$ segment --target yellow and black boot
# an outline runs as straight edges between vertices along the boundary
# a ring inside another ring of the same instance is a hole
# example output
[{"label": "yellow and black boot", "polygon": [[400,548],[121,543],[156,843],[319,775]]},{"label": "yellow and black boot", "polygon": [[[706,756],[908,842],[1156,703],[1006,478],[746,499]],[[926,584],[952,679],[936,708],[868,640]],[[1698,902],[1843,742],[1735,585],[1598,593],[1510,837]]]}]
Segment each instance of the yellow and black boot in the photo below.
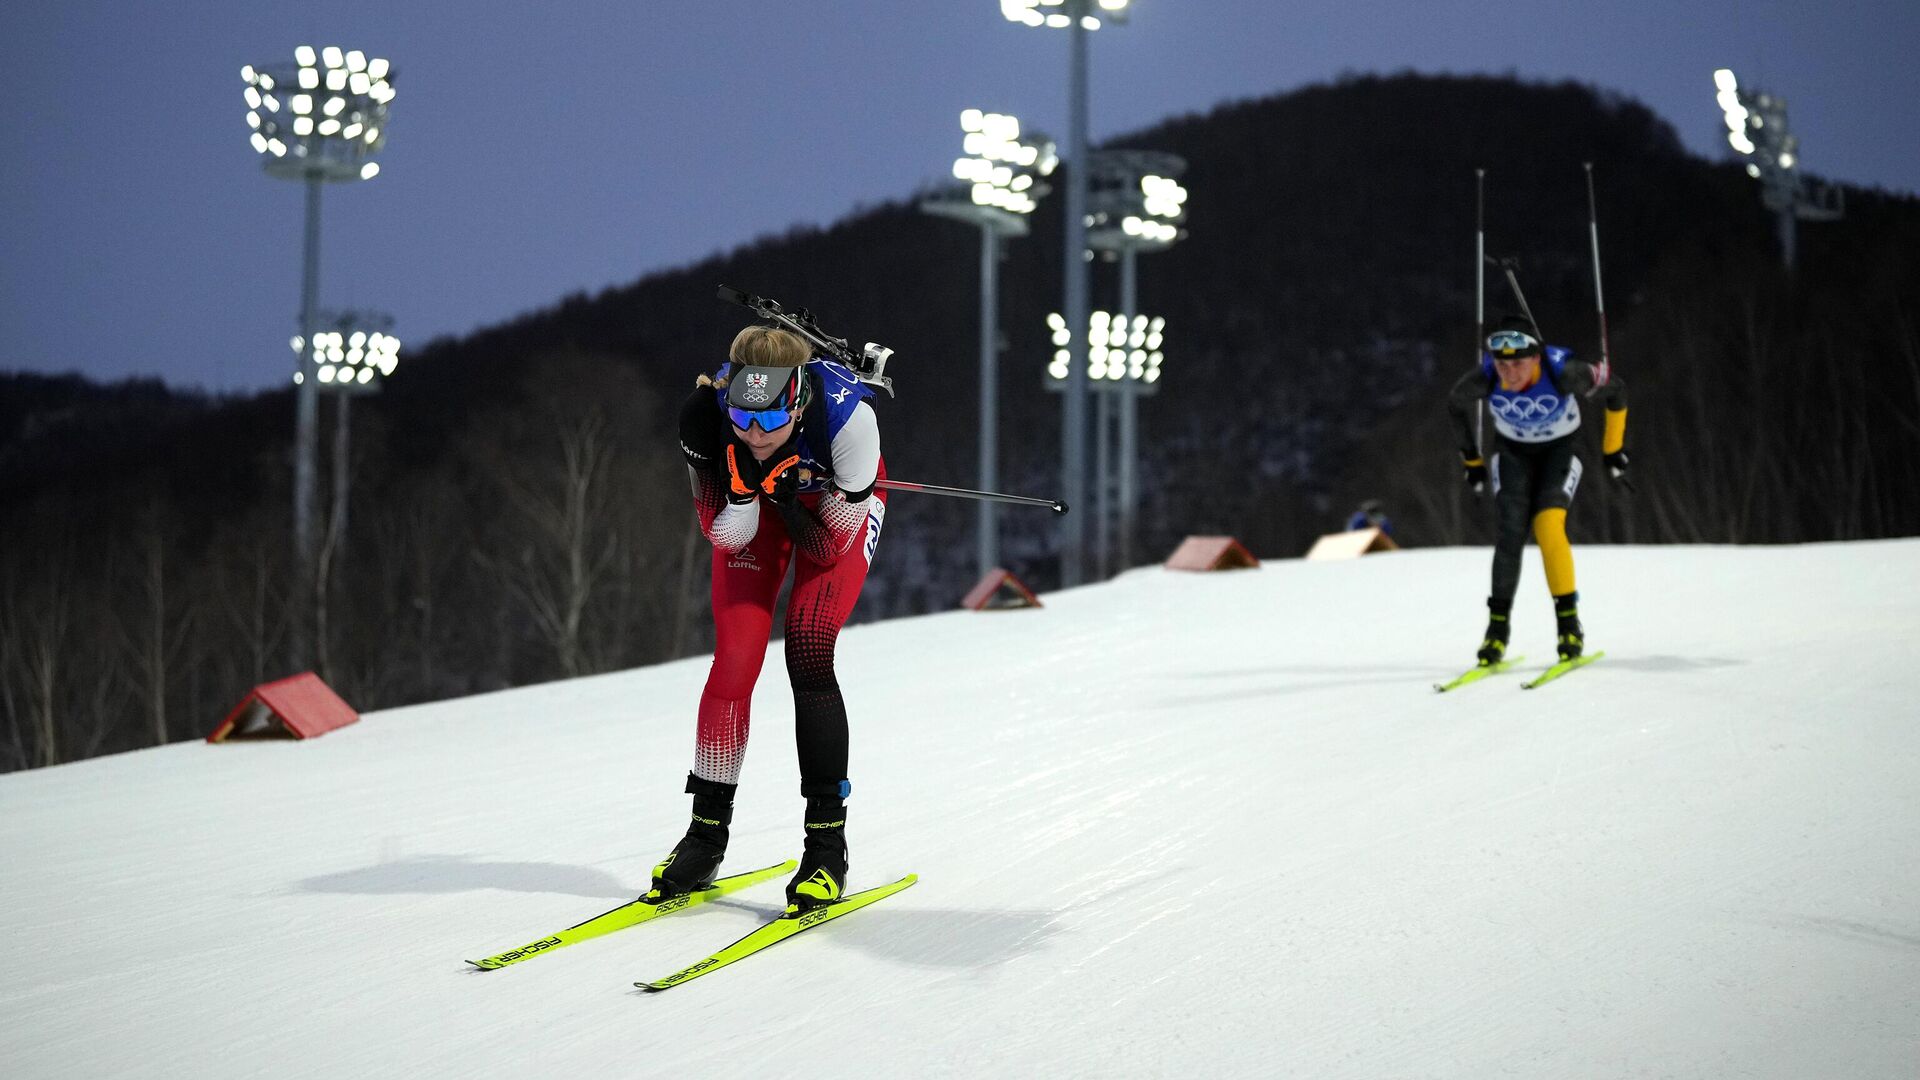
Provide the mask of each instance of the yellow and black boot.
[{"label": "yellow and black boot", "polygon": [[808,910],[837,901],[844,896],[848,864],[845,836],[845,812],[844,793],[850,786],[842,782],[832,786],[833,794],[818,793],[813,785],[802,785],[807,794],[804,851],[798,870],[788,885],[786,892],[789,911]]},{"label": "yellow and black boot", "polygon": [[737,785],[710,781],[689,772],[686,791],[694,796],[691,822],[685,835],[663,861],[654,868],[650,898],[667,898],[686,894],[710,886],[725,855]]},{"label": "yellow and black boot", "polygon": [[1557,652],[1562,661],[1581,657],[1583,649],[1583,629],[1577,611],[1578,595],[1577,591],[1560,596],[1553,597],[1557,624]]},{"label": "yellow and black boot", "polygon": [[1503,600],[1491,597],[1487,600],[1489,611],[1489,623],[1476,658],[1480,666],[1491,666],[1504,660],[1510,638],[1510,614],[1513,602],[1511,598]]}]

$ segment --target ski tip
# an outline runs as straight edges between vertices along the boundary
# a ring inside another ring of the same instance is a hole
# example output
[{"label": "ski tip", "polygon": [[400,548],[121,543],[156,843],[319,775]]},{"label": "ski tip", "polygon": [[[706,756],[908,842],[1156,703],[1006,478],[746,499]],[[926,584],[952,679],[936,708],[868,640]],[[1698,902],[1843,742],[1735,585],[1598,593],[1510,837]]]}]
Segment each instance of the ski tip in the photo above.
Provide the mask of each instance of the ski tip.
[{"label": "ski tip", "polygon": [[470,965],[475,969],[481,971],[486,971],[495,970],[504,965],[495,964],[488,961],[480,961],[466,960],[464,962]]},{"label": "ski tip", "polygon": [[669,985],[644,981],[633,984],[642,991],[649,993],[663,991],[670,988]]}]

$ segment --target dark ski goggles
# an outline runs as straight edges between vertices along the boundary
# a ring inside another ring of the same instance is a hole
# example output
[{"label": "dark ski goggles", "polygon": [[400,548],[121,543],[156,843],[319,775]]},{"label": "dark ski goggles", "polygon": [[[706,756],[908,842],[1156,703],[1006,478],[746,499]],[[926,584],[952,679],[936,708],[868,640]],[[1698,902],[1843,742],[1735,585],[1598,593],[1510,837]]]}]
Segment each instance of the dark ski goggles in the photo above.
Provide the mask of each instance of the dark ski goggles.
[{"label": "dark ski goggles", "polygon": [[1485,342],[1489,352],[1495,354],[1496,359],[1517,358],[1537,352],[1540,344],[1538,340],[1525,332],[1514,330],[1502,330],[1489,335]]},{"label": "dark ski goggles", "polygon": [[745,367],[731,376],[727,394],[728,413],[733,424],[744,431],[758,425],[765,432],[772,433],[799,419],[805,407],[804,368],[779,368]]}]

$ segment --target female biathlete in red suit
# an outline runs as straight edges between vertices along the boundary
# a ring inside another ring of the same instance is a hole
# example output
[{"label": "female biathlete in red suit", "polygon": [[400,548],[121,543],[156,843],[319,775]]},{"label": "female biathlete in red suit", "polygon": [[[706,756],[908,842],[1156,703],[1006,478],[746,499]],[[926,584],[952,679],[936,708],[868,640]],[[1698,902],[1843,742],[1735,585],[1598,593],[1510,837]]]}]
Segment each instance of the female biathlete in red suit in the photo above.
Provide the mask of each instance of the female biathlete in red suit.
[{"label": "female biathlete in red suit", "polygon": [[686,790],[694,796],[692,820],[684,838],[654,870],[653,889],[665,898],[710,884],[723,858],[748,733],[751,697],[769,642],[775,600],[791,562],[795,575],[785,621],[785,658],[794,695],[801,792],[806,800],[804,856],[787,889],[788,905],[807,909],[842,897],[847,873],[844,802],[848,794],[848,721],[834,667],[835,640],[861,594],[885,514],[885,497],[875,486],[884,475],[876,416],[866,400],[873,393],[841,364],[813,357],[805,339],[779,328],[753,325],[735,336],[726,366],[705,377],[681,409],[680,448],[690,468],[698,524],[714,546],[712,593],[717,648],[699,705],[696,753]]}]

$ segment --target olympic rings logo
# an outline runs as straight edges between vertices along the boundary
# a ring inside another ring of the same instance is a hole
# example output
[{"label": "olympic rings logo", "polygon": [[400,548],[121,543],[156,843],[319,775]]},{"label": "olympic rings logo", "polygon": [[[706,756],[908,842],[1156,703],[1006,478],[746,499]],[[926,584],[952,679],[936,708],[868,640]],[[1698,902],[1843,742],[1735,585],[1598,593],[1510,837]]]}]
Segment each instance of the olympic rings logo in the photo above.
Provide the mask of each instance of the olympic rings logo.
[{"label": "olympic rings logo", "polygon": [[1543,421],[1551,418],[1560,411],[1563,401],[1555,395],[1542,395],[1538,397],[1513,397],[1495,396],[1490,399],[1490,407],[1499,418],[1516,423],[1523,423]]}]

